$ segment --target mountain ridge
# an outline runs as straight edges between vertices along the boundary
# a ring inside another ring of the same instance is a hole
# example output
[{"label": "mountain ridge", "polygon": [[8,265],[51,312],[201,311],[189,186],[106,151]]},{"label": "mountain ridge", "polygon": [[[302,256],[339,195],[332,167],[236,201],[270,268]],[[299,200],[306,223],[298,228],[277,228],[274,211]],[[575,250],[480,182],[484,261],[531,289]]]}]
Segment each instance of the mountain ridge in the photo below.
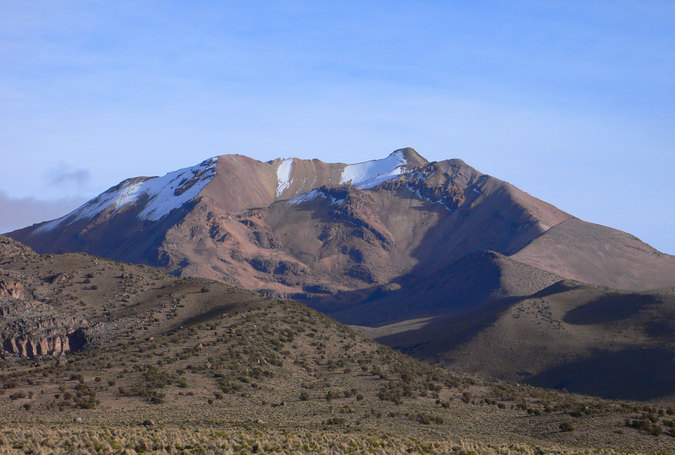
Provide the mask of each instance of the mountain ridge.
[{"label": "mountain ridge", "polygon": [[394,151],[384,159],[350,164],[288,158],[263,162],[241,155],[222,155],[160,177],[139,177],[124,180],[64,217],[8,233],[41,252],[82,251],[107,257],[157,266],[173,274],[211,278],[282,296],[309,301],[325,295],[368,289],[371,285],[394,286],[407,275],[435,273],[433,269],[447,267],[465,255],[482,250],[495,251],[512,259],[568,279],[631,290],[643,290],[675,285],[675,257],[658,252],[629,234],[585,222],[494,177],[482,174],[458,158],[430,163],[410,147]]}]

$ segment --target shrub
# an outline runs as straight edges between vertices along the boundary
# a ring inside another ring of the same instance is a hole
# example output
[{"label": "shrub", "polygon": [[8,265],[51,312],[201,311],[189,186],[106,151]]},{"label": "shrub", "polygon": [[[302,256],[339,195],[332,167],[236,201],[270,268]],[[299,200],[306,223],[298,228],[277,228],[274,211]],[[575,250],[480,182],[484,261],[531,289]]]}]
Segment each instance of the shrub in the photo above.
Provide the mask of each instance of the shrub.
[{"label": "shrub", "polygon": [[324,425],[343,425],[346,423],[346,419],[342,417],[334,417],[328,419],[323,422]]},{"label": "shrub", "polygon": [[644,416],[640,419],[626,419],[625,426],[639,430],[651,435],[657,436],[661,434],[663,430],[659,425],[648,418],[650,416]]},{"label": "shrub", "polygon": [[562,432],[570,432],[574,430],[574,429],[573,425],[569,422],[565,421],[565,422],[560,423],[559,427]]},{"label": "shrub", "polygon": [[402,404],[402,400],[403,394],[400,388],[389,383],[382,386],[378,393],[378,398],[382,401],[390,401],[398,405]]},{"label": "shrub", "polygon": [[411,419],[423,424],[428,425],[432,423],[442,424],[444,421],[442,417],[422,412],[418,412],[409,416]]},{"label": "shrub", "polygon": [[24,398],[26,397],[26,394],[23,392],[17,392],[12,394],[8,397],[12,400],[14,400]]},{"label": "shrub", "polygon": [[339,392],[331,390],[329,390],[326,394],[325,399],[328,401],[335,399],[337,399],[341,397],[341,395]]}]

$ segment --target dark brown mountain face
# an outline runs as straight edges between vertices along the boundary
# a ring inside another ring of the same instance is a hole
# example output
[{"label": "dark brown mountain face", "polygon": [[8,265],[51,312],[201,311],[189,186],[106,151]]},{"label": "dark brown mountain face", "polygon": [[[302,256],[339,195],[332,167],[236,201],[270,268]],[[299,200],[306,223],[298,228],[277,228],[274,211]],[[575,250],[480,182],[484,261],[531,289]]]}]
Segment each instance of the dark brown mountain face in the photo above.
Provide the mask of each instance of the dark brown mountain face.
[{"label": "dark brown mountain face", "polygon": [[[241,155],[224,155],[160,177],[128,179],[63,218],[14,231],[9,235],[42,253],[80,251],[109,258],[156,266],[175,275],[210,278],[272,295],[298,299],[342,321],[361,326],[396,325],[397,334],[413,331],[411,322],[423,318],[461,318],[470,313],[484,316],[478,327],[488,327],[499,313],[564,279],[633,291],[675,286],[675,257],[659,252],[626,233],[582,221],[498,179],[480,173],[458,159],[430,163],[410,148],[397,150],[385,159],[351,165],[285,158],[263,163]],[[433,354],[440,354],[468,339],[454,339],[443,347],[435,346]],[[459,362],[454,354],[438,358],[452,364]],[[493,373],[513,377],[507,368]],[[475,364],[461,363],[464,367],[478,369]],[[403,347],[398,340],[382,339]],[[539,374],[532,368],[529,378]]]}]

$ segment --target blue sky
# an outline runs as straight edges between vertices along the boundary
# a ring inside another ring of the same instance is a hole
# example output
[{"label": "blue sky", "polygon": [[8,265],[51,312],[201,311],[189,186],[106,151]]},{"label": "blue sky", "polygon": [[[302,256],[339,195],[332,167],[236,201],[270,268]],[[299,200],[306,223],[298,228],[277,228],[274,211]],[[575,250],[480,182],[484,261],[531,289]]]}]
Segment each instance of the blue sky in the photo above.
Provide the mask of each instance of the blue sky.
[{"label": "blue sky", "polygon": [[129,176],[162,174],[218,154],[240,153],[262,160],[291,156],[350,162],[383,157],[399,147],[412,146],[430,161],[459,157],[483,172],[499,177],[585,220],[628,231],[665,252],[675,253],[675,2],[237,2],[0,2],[0,232],[59,215]]}]

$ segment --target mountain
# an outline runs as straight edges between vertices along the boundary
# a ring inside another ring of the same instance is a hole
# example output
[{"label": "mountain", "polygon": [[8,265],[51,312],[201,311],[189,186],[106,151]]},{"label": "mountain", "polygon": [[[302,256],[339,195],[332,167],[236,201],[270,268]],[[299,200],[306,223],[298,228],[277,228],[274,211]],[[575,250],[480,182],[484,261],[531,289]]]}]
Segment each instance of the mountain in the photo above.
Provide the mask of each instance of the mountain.
[{"label": "mountain", "polygon": [[[384,159],[355,164],[325,163],[318,160],[284,159],[262,162],[240,155],[223,155],[161,177],[139,177],[125,180],[62,218],[29,227],[7,234],[44,254],[79,251],[118,260],[154,266],[175,275],[213,279],[273,296],[299,300],[343,322],[362,327],[385,327],[379,333],[395,330],[398,338],[386,336],[378,339],[420,356],[482,372],[481,366],[454,355],[474,338],[449,339],[427,329],[415,331],[420,319],[433,320],[433,328],[454,327],[466,318],[478,318],[483,322],[461,330],[468,337],[476,337],[497,322],[500,316],[557,284],[571,280],[605,295],[634,294],[675,286],[675,257],[663,254],[629,234],[580,220],[494,177],[483,174],[458,159],[430,163],[411,148],[397,150]],[[518,365],[487,371],[505,377],[531,381],[562,365],[549,362],[541,355],[526,375]],[[573,336],[569,351],[580,354],[560,357],[570,364],[593,357],[589,346]],[[592,337],[598,349],[614,354],[623,338]],[[581,382],[567,381],[580,390],[605,373],[601,371]],[[485,348],[482,360],[489,363],[502,352]],[[509,336],[528,337],[539,332],[509,331]],[[640,344],[635,339],[626,345],[630,350]],[[510,338],[514,347],[523,340]],[[597,324],[583,330],[601,330]],[[442,347],[435,338],[446,340]],[[534,341],[543,345],[545,337]]]},{"label": "mountain", "polygon": [[675,285],[675,257],[660,253],[626,233],[584,222],[493,177],[482,174],[458,159],[430,163],[411,149],[401,149],[386,158],[353,165],[324,163],[318,160],[280,159],[264,163],[241,155],[224,155],[158,178],[139,177],[125,180],[66,216],[8,234],[41,252],[81,251],[106,257],[157,266],[177,275],[206,277],[303,300],[318,299],[377,286],[394,287],[408,276],[438,272],[468,254],[488,250],[566,278],[623,289],[644,290]]},{"label": "mountain", "polygon": [[[0,337],[0,452],[96,453],[202,453],[371,452],[520,454],[527,453],[663,453],[675,449],[672,408],[641,403],[619,402],[507,383],[433,366],[386,347],[301,304],[255,293],[203,278],[178,278],[149,267],[113,261],[78,253],[40,255],[16,241],[0,235]],[[585,318],[584,309],[569,318]]]}]

